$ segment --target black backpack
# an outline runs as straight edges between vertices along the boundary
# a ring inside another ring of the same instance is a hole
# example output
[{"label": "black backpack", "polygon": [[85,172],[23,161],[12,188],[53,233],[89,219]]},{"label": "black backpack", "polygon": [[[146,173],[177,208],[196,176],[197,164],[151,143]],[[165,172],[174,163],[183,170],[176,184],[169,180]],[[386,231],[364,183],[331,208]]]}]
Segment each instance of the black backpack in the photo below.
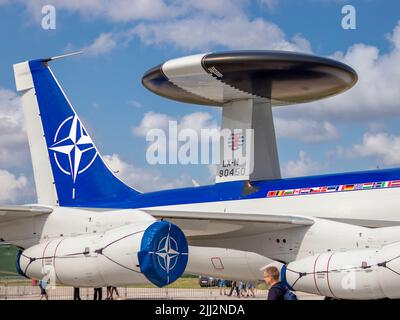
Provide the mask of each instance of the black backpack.
[{"label": "black backpack", "polygon": [[284,292],[284,300],[298,300],[298,299],[295,293],[288,288],[288,287],[281,283],[280,284],[275,287],[277,287]]}]

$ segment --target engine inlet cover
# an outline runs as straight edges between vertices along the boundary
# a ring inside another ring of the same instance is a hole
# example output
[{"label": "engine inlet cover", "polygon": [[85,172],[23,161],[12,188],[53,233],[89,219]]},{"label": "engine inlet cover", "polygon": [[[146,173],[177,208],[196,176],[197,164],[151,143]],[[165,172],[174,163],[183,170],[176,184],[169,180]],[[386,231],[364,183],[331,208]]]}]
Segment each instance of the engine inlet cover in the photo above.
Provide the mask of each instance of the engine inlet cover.
[{"label": "engine inlet cover", "polygon": [[188,259],[188,244],[185,235],[179,227],[166,221],[157,221],[149,226],[144,232],[138,257],[141,272],[145,275],[148,280],[160,288],[173,282],[183,274],[187,265]]}]

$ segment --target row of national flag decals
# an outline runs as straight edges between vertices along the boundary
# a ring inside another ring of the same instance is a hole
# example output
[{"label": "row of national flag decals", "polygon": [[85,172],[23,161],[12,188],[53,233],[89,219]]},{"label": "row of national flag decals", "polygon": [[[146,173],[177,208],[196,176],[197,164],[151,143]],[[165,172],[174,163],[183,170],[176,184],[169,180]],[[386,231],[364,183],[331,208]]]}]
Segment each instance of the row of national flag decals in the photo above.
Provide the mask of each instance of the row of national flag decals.
[{"label": "row of national flag decals", "polygon": [[310,194],[317,194],[335,192],[353,191],[357,190],[378,189],[385,188],[400,187],[400,180],[392,180],[394,181],[371,182],[355,184],[336,185],[328,186],[305,187],[305,188],[290,189],[270,191],[267,193],[267,197],[279,197],[299,195]]}]

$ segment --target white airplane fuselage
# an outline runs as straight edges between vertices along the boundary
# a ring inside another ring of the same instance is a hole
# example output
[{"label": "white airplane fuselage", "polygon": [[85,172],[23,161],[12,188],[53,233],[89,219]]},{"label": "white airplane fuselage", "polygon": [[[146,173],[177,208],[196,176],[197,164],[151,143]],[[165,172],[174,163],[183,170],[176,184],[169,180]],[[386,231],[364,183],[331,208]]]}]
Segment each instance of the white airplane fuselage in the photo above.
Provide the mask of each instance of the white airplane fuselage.
[{"label": "white airplane fuselage", "polygon": [[[192,247],[202,247],[201,254],[197,254],[193,259],[189,259],[188,272],[207,274],[211,276],[221,276],[221,270],[213,269],[210,257],[222,253],[209,248],[223,248],[252,253],[252,259],[248,253],[247,262],[255,262],[251,269],[258,270],[265,261],[260,257],[286,262],[294,261],[312,255],[329,251],[335,251],[370,248],[379,248],[386,244],[400,241],[399,188],[364,190],[348,192],[274,198],[267,198],[187,204],[149,208],[167,210],[172,212],[187,211],[194,211],[215,213],[222,212],[236,214],[270,214],[289,215],[295,213],[314,219],[315,223],[311,226],[283,229],[240,236],[230,236],[231,231],[238,229],[227,222],[222,222],[217,225],[219,234],[225,230],[225,236],[214,237],[208,222],[172,221],[188,231],[189,242]],[[152,219],[139,208],[118,210],[106,209],[88,209],[61,207],[53,207],[54,211],[49,215],[18,220],[18,223],[6,224],[1,225],[1,233],[10,243],[27,248],[40,242],[58,238],[90,234],[101,234],[118,227]],[[194,233],[208,230],[210,237],[202,237],[201,240],[190,239],[190,230]],[[375,225],[388,225],[388,221],[393,226],[382,228],[368,228],[354,224]],[[249,278],[249,274],[236,271],[236,275]],[[335,222],[330,219],[346,221],[351,223]]]}]

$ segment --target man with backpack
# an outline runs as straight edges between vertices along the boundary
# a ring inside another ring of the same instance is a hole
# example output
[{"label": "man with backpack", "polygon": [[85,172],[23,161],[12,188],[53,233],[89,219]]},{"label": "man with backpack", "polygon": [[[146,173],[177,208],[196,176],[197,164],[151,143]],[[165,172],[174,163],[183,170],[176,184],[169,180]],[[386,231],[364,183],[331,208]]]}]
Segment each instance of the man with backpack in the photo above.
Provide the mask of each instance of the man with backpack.
[{"label": "man with backpack", "polygon": [[269,266],[264,271],[264,279],[266,283],[270,288],[268,294],[268,300],[298,300],[296,295],[288,288],[281,282],[279,280],[280,273],[278,269],[273,266]]}]

